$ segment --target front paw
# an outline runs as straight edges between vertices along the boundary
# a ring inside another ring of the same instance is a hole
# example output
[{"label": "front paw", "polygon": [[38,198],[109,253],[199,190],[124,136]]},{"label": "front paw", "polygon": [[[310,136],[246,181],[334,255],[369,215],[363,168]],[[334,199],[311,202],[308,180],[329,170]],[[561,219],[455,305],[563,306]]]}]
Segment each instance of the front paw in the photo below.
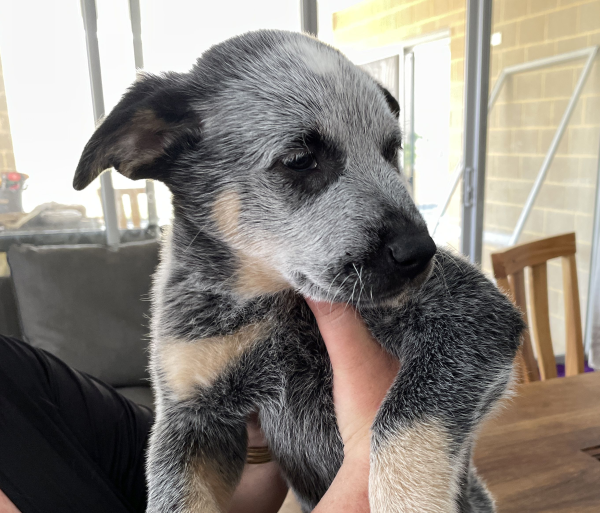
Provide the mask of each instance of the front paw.
[{"label": "front paw", "polygon": [[457,513],[457,498],[459,494],[459,480],[460,470],[453,462],[450,454],[450,438],[442,424],[434,420],[414,421],[410,426],[381,434],[374,431],[371,447],[371,463],[369,483],[369,500],[372,513]]}]

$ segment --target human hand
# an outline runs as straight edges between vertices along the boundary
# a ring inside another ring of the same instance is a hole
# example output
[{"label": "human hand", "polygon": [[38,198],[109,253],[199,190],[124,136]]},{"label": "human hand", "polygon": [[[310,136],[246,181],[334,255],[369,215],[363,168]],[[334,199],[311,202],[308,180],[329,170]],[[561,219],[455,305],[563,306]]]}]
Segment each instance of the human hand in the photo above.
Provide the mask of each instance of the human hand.
[{"label": "human hand", "polygon": [[344,444],[344,462],[332,485],[315,510],[321,512],[338,511],[343,508],[347,513],[369,511],[368,498],[368,486],[370,443],[370,429],[377,412],[400,367],[399,361],[387,353],[372,336],[357,312],[353,308],[346,305],[317,302],[307,299],[307,303],[315,316],[332,364],[334,377],[333,394],[337,421]]},{"label": "human hand", "polygon": [[[287,485],[282,476],[278,464],[274,461],[258,464],[246,464],[239,483],[233,495],[228,511],[230,513],[264,513],[277,512],[284,500],[288,490]],[[248,447],[267,447],[267,441],[261,429],[257,414],[252,414],[247,422]]]}]

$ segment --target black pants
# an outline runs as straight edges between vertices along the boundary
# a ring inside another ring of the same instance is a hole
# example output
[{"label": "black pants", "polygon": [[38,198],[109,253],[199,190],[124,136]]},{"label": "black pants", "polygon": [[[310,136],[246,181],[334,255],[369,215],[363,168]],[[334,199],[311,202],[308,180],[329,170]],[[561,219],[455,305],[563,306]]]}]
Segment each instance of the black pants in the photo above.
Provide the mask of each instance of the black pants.
[{"label": "black pants", "polygon": [[14,339],[0,336],[0,488],[23,513],[43,512],[110,513],[143,512],[147,503],[144,470],[146,448],[153,415],[151,411],[124,398],[109,386],[87,375],[74,370],[50,354]]}]

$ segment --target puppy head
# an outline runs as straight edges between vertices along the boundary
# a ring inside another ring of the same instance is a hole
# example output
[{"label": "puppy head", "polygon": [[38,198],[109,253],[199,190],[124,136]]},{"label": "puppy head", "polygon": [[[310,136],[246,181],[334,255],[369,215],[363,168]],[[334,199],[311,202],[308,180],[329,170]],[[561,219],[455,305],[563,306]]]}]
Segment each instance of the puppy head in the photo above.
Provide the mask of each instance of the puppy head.
[{"label": "puppy head", "polygon": [[233,292],[252,297],[290,287],[316,299],[376,304],[398,298],[420,286],[428,275],[436,248],[407,190],[397,161],[402,139],[398,124],[398,104],[388,92],[334,49],[302,34],[263,30],[229,40],[207,51],[188,74],[146,75],[136,82],[97,130],[85,148],[74,179],[75,189],[82,189],[106,168],[113,167],[130,178],[153,178],[165,182],[173,194],[174,214],[173,228],[176,244],[204,253],[188,272],[221,277]]}]

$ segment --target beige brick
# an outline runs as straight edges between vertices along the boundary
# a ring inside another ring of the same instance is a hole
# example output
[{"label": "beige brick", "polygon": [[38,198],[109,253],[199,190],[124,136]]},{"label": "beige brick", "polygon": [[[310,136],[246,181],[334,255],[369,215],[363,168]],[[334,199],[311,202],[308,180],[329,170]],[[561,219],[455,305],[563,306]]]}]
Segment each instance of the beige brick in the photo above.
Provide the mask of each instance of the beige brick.
[{"label": "beige brick", "polygon": [[554,71],[549,71],[544,73],[544,97],[549,98],[568,98],[572,95],[574,87],[573,84],[573,79],[574,73],[573,69],[562,69]]},{"label": "beige brick", "polygon": [[542,73],[536,71],[536,72],[525,73],[514,76],[513,80],[515,91],[515,95],[519,100],[534,99],[540,99],[542,96]]},{"label": "beige brick", "polygon": [[464,60],[458,60],[451,63],[451,81],[464,81]]},{"label": "beige brick", "polygon": [[514,129],[511,133],[511,150],[516,153],[523,154],[535,154],[539,152],[538,147],[539,143],[538,130],[526,129]]},{"label": "beige brick", "polygon": [[373,17],[394,7],[395,2],[388,0],[378,0],[372,1],[362,2],[358,4],[337,12],[333,14],[333,26],[334,30],[338,30],[356,24],[356,23]]},{"label": "beige brick", "polygon": [[572,36],[573,34],[577,34],[578,8],[576,7],[570,7],[572,8],[564,9],[548,14],[548,28],[547,37],[550,39],[557,39]]},{"label": "beige brick", "polygon": [[596,96],[597,97],[591,97],[585,98],[584,117],[584,122],[587,124],[600,124],[600,97]]},{"label": "beige brick", "polygon": [[579,183],[583,185],[587,185],[593,187],[597,185],[598,167],[599,167],[598,158],[596,157],[579,157]]},{"label": "beige brick", "polygon": [[583,242],[577,241],[577,251],[576,255],[577,259],[577,267],[583,269],[587,271],[590,267],[591,253],[591,245],[587,243]]},{"label": "beige brick", "polygon": [[592,238],[593,222],[593,215],[577,214],[575,217],[575,228],[577,235],[577,242],[584,242],[591,243]]},{"label": "beige brick", "polygon": [[577,50],[588,47],[587,36],[584,35],[561,40],[557,41],[557,53],[564,53]]},{"label": "beige brick", "polygon": [[9,132],[10,130],[9,120],[7,112],[0,112],[0,132]]},{"label": "beige brick", "polygon": [[463,83],[452,83],[450,92],[451,104],[462,104],[463,100],[463,94],[464,92]]},{"label": "beige brick", "polygon": [[[587,300],[589,289],[589,272],[588,272],[582,268],[577,269],[578,276],[580,299],[580,304],[583,305],[587,305]],[[586,308],[587,307],[583,306],[581,313],[582,325],[585,326],[586,318]]]},{"label": "beige brick", "polygon": [[503,21],[507,21],[519,18],[525,17],[527,14],[528,5],[526,0],[505,0],[504,2]]},{"label": "beige brick", "polygon": [[585,127],[579,128],[575,127],[569,129],[569,151],[577,155],[584,155],[593,156],[598,155],[598,146],[600,139],[600,127]]},{"label": "beige brick", "polygon": [[[550,125],[553,126],[558,127],[566,111],[569,100],[555,99],[557,100],[553,100],[552,115]],[[581,125],[583,118],[583,105],[584,101],[580,98],[573,111],[569,120],[569,126]]]},{"label": "beige brick", "polygon": [[526,48],[526,60],[528,61],[535,60],[552,56],[556,54],[556,43],[552,42],[547,43],[537,44]]},{"label": "beige brick", "polygon": [[466,5],[464,1],[465,0],[447,0],[447,3],[450,11],[466,11]]},{"label": "beige brick", "polygon": [[[549,306],[550,314],[555,317],[559,324],[564,316],[564,302],[563,298],[562,285],[559,289],[551,288],[549,286]],[[555,273],[560,277],[560,271]]]},{"label": "beige brick", "polygon": [[571,232],[575,231],[575,216],[573,213],[565,212],[560,212],[552,210],[546,210],[545,215],[545,231],[549,236],[554,235]]},{"label": "beige brick", "polygon": [[515,205],[522,206],[524,205],[530,192],[531,186],[528,182],[512,181],[504,180],[505,186],[508,192],[508,202]]},{"label": "beige brick", "polygon": [[599,32],[595,32],[590,34],[588,34],[588,44],[589,46],[596,45],[600,44],[600,30]]},{"label": "beige brick", "polygon": [[544,11],[553,10],[558,6],[558,0],[528,0],[529,4],[529,13],[533,14],[537,14]]},{"label": "beige brick", "polygon": [[563,320],[554,316],[550,316],[550,321],[553,351],[555,355],[565,355],[565,328]]},{"label": "beige brick", "polygon": [[16,166],[14,154],[12,151],[5,151],[4,153],[3,151],[3,156],[4,170],[9,171],[16,171]]},{"label": "beige brick", "polygon": [[496,155],[488,158],[489,163],[488,174],[496,178],[501,178],[505,180],[510,179],[519,179],[519,157],[511,155]]},{"label": "beige brick", "polygon": [[454,59],[454,57],[463,56],[465,55],[465,37],[452,37],[450,45],[451,55]]},{"label": "beige brick", "polygon": [[579,160],[580,159],[568,156],[555,156],[546,177],[546,181],[549,183],[570,184],[575,185],[579,183]]},{"label": "beige brick", "polygon": [[545,183],[542,186],[536,201],[536,205],[541,208],[545,208],[557,210],[567,210],[566,191],[570,187],[561,186]]},{"label": "beige brick", "polygon": [[427,20],[434,16],[433,5],[432,1],[422,1],[415,4],[415,19],[416,23]]},{"label": "beige brick", "polygon": [[521,126],[525,127],[544,126],[552,125],[552,101],[535,101],[533,102],[527,102],[522,104],[521,121]]},{"label": "beige brick", "polygon": [[525,50],[522,48],[516,48],[514,49],[510,49],[502,52],[502,61],[503,67],[506,67],[514,65],[523,63],[525,60]]},{"label": "beige brick", "polygon": [[500,32],[502,35],[502,43],[497,47],[493,48],[509,49],[517,44],[517,30],[518,24],[512,22],[497,26],[493,26],[493,32]]},{"label": "beige brick", "polygon": [[[539,137],[539,152],[542,154],[546,154],[554,137],[556,132],[555,127],[550,129],[538,129]],[[570,134],[568,129],[563,135],[559,143],[556,153],[558,155],[565,155],[569,154],[569,140]]]},{"label": "beige brick", "polygon": [[10,134],[11,133],[5,132],[4,133],[0,133],[0,150],[8,150],[12,151],[12,140]]},{"label": "beige brick", "polygon": [[[548,262],[548,288],[562,292],[563,287],[562,278],[562,274],[561,261],[558,259],[554,259],[549,261]],[[554,236],[559,233],[553,233]]]},{"label": "beige brick", "polygon": [[540,235],[544,234],[544,226],[545,210],[533,209],[530,214],[524,228],[530,233],[535,235],[535,239],[539,239]]},{"label": "beige brick", "polygon": [[579,9],[579,32],[597,31],[599,30],[600,20],[600,1],[594,1],[594,2],[581,5]]},{"label": "beige brick", "polygon": [[522,207],[503,204],[502,205],[489,203],[488,206],[488,212],[486,219],[490,224],[500,228],[503,228],[511,232],[514,228],[521,212]]},{"label": "beige brick", "polygon": [[[586,92],[590,91],[594,91],[596,92],[600,91],[600,66],[599,62],[598,57],[591,71],[586,83],[585,90]],[[599,40],[596,44],[600,44]]]},{"label": "beige brick", "polygon": [[566,208],[570,211],[590,215],[593,213],[595,200],[595,192],[592,188],[584,187],[576,187],[566,186],[564,190]]},{"label": "beige brick", "polygon": [[490,62],[490,89],[495,82],[503,66],[502,67],[501,52],[493,50],[492,51]]},{"label": "beige brick", "polygon": [[522,125],[521,116],[522,118],[522,104],[516,103],[509,103],[496,106],[494,110],[496,110],[498,117],[498,125],[502,128],[518,127]]},{"label": "beige brick", "polygon": [[543,162],[543,156],[520,156],[519,159],[520,162],[519,167],[519,178],[523,180],[528,180],[532,181],[536,179],[541,166]]},{"label": "beige brick", "polygon": [[525,45],[543,42],[545,37],[546,21],[546,16],[542,15],[531,18],[527,18],[518,22],[518,39],[519,45]]},{"label": "beige brick", "polygon": [[509,199],[509,191],[507,185],[509,183],[503,180],[499,180],[488,178],[486,185],[486,200],[490,203],[498,203],[502,204],[505,203],[512,203]]},{"label": "beige brick", "polygon": [[511,137],[511,131],[504,129],[496,129],[494,130],[489,130],[488,137],[488,152],[492,154],[497,153],[505,153],[510,151]]}]

